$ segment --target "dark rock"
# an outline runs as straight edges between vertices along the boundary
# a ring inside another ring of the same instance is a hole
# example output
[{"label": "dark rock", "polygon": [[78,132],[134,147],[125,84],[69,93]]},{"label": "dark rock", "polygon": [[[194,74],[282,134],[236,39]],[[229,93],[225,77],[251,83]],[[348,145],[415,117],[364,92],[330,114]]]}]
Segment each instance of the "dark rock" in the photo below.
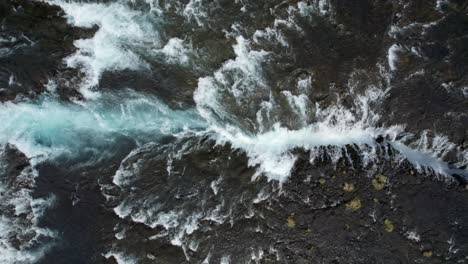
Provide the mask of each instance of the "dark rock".
[{"label": "dark rock", "polygon": [[[4,0],[0,7],[0,12],[2,14],[0,37],[10,40],[0,44],[0,50],[5,54],[0,54],[0,101],[11,100],[18,96],[34,97],[45,91],[45,84],[63,71],[68,70],[62,61],[66,57],[75,51],[73,40],[91,36],[96,29],[84,29],[68,26],[63,12],[59,7],[50,5],[40,1],[16,0]],[[75,87],[63,88],[61,92],[64,98],[73,97]]]}]

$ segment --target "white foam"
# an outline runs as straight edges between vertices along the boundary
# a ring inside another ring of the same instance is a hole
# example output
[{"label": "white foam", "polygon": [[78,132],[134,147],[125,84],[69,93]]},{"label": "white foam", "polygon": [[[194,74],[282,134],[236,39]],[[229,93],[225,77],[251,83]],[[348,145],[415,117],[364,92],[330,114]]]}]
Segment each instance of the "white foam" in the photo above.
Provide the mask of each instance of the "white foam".
[{"label": "white foam", "polygon": [[121,252],[113,251],[111,251],[105,254],[104,255],[105,258],[108,259],[112,257],[116,260],[118,264],[134,264],[138,263],[138,259],[132,256],[127,255]]},{"label": "white foam", "polygon": [[188,21],[195,21],[199,27],[204,26],[205,22],[205,21],[208,17],[208,15],[203,4],[203,0],[190,0],[187,4],[183,10],[183,14]]},{"label": "white foam", "polygon": [[449,4],[449,0],[437,0],[436,3],[436,9],[441,12],[443,11],[443,7],[448,4]]},{"label": "white foam", "polygon": [[331,6],[330,1],[328,0],[319,0],[318,2],[318,6],[319,10],[322,15],[326,15],[330,12]]},{"label": "white foam", "polygon": [[225,256],[224,255],[221,259],[220,264],[229,264],[231,261],[231,259],[229,255]]},{"label": "white foam", "polygon": [[204,126],[202,122],[192,110],[181,111],[172,110],[153,96],[129,91],[109,93],[100,100],[87,102],[80,105],[69,103],[61,103],[52,98],[44,98],[38,101],[16,103],[8,102],[0,104],[0,118],[3,123],[0,129],[0,144],[10,143],[15,145],[29,157],[47,157],[52,158],[64,155],[74,156],[85,148],[99,148],[111,144],[113,138],[119,135],[123,135],[142,140],[147,139],[155,140],[160,136],[187,132]]},{"label": "white foam", "polygon": [[286,97],[288,101],[288,102],[292,109],[299,117],[305,126],[307,124],[309,120],[308,116],[309,108],[309,104],[310,102],[308,97],[304,94],[296,95],[292,95],[293,94],[289,91],[282,91],[282,92]]},{"label": "white foam", "polygon": [[45,85],[45,87],[48,92],[52,94],[55,94],[58,86],[56,82],[53,80],[48,80],[48,81]]},{"label": "white foam", "polygon": [[265,132],[267,128],[268,127],[264,124],[268,122],[267,121],[271,120],[271,113],[274,107],[272,101],[275,101],[271,98],[270,97],[270,101],[264,101],[260,104],[260,108],[257,112],[256,115],[256,119],[258,126],[258,131],[261,132]]},{"label": "white foam", "polygon": [[394,71],[397,70],[398,60],[398,52],[400,52],[403,50],[401,46],[397,44],[394,44],[389,48],[388,53],[388,64],[390,68],[390,70]]},{"label": "white foam", "polygon": [[15,78],[15,77],[12,73],[9,78],[8,85],[11,86],[15,84],[16,83]]},{"label": "white foam", "polygon": [[210,262],[211,256],[211,252],[208,253],[208,254],[202,262],[202,264],[209,264]]},{"label": "white foam", "polygon": [[[346,145],[357,145],[365,166],[376,160],[375,139],[380,136],[387,137],[396,149],[410,162],[419,168],[431,168],[432,171],[446,175],[451,172],[446,163],[441,160],[442,156],[436,156],[432,161],[423,155],[450,149],[454,145],[446,144],[442,140],[425,150],[415,146],[407,147],[404,143],[396,140],[397,136],[403,132],[403,127],[397,126],[386,128],[375,127],[380,117],[372,111],[371,104],[379,104],[386,94],[386,90],[373,87],[368,87],[364,94],[354,94],[354,82],[347,83],[354,98],[354,106],[349,109],[340,106],[340,102],[326,109],[320,109],[319,105],[310,104],[307,95],[311,90],[311,76],[297,82],[297,89],[305,94],[294,95],[288,90],[282,92],[291,108],[301,119],[302,127],[291,130],[276,121],[271,125],[272,121],[280,119],[276,114],[281,107],[268,86],[263,75],[263,62],[268,60],[269,53],[262,50],[258,51],[252,50],[249,41],[237,34],[237,44],[233,46],[236,58],[228,61],[212,76],[200,78],[194,97],[200,115],[206,119],[215,140],[220,144],[228,143],[234,148],[243,150],[249,158],[249,166],[258,167],[258,174],[264,174],[271,180],[286,181],[297,158],[293,153],[295,148],[311,150],[311,161],[323,154],[319,147],[332,147],[328,151],[333,161],[337,161],[342,157],[343,149]],[[249,119],[249,116],[237,116],[237,109],[247,104],[251,108],[257,106],[254,127],[254,131],[247,131],[234,120],[241,118]],[[286,22],[291,25],[297,12],[305,14],[307,10],[313,11],[314,7],[299,2],[298,7],[290,6],[288,10],[289,16]],[[397,69],[398,57],[397,53],[404,49],[395,43],[389,48],[388,59],[389,66],[392,71]],[[252,105],[252,100],[260,94],[269,94],[269,101],[263,100],[259,105]],[[256,41],[267,34],[273,30],[255,31],[252,39]],[[316,122],[311,124],[308,116],[308,112],[316,114]],[[380,67],[382,77],[389,77],[385,70]],[[228,104],[233,98],[238,106]],[[274,24],[276,29],[280,24]]]},{"label": "white foam", "polygon": [[50,3],[60,6],[65,12],[69,23],[75,26],[86,28],[98,27],[97,31],[92,38],[75,40],[74,45],[78,48],[76,53],[64,59],[68,66],[82,70],[86,77],[80,87],[80,91],[86,99],[97,99],[100,95],[97,89],[102,74],[107,71],[121,71],[125,70],[138,71],[151,71],[151,62],[156,61],[163,63],[186,66],[189,62],[191,49],[182,39],[176,38],[164,39],[160,36],[166,36],[164,29],[164,13],[158,3],[149,0],[150,10],[140,9],[135,9],[129,1],[119,0],[109,3],[92,3],[72,2],[65,0],[46,0]]},{"label": "white foam", "polygon": [[270,42],[276,42],[280,44],[280,45],[284,47],[288,47],[289,45],[286,39],[281,30],[274,28],[267,27],[266,29],[260,30],[255,31],[255,32],[252,38],[256,43],[260,43],[260,39],[264,39]]},{"label": "white foam", "polygon": [[[293,150],[297,148],[301,148],[312,151],[311,161],[316,154],[320,155],[319,147],[333,147],[327,151],[335,162],[342,157],[342,148],[348,145],[357,145],[364,165],[369,164],[381,157],[376,157],[374,148],[377,146],[375,140],[379,135],[388,139],[391,146],[401,154],[397,157],[400,161],[407,160],[419,171],[439,175],[451,175],[455,173],[463,175],[468,175],[466,171],[452,168],[442,160],[444,156],[456,146],[448,141],[446,137],[436,136],[430,144],[424,143],[425,134],[423,134],[419,143],[406,146],[403,139],[397,141],[397,136],[403,133],[403,129],[399,126],[384,128],[378,128],[371,126],[379,119],[372,113],[360,110],[361,119],[357,119],[352,113],[341,108],[331,109],[318,111],[319,121],[296,130],[291,130],[277,124],[269,131],[257,134],[247,134],[239,128],[232,126],[223,126],[215,125],[210,128],[215,132],[214,136],[219,144],[231,144],[233,148],[242,149],[248,155],[250,166],[258,166],[258,172],[264,174],[271,180],[276,180],[283,182],[287,179],[296,160]],[[368,102],[364,100],[362,105],[367,107]]]},{"label": "white foam", "polygon": [[[16,37],[12,36],[2,35],[4,36],[0,36],[0,58],[5,57],[7,57],[15,53],[15,51],[29,45],[29,44],[22,42],[18,39]],[[30,39],[25,38],[24,34],[21,35],[30,42],[29,46],[35,44],[29,40]]]},{"label": "white foam", "polygon": [[252,250],[251,255],[251,260],[252,260],[256,263],[261,263],[259,262],[263,259],[264,253],[263,249],[259,248],[258,250]]},{"label": "white foam", "polygon": [[468,87],[464,87],[461,89],[463,94],[465,98],[468,98]]},{"label": "white foam", "polygon": [[[249,156],[249,166],[258,166],[259,172],[265,174],[269,179],[277,180],[283,182],[288,178],[297,157],[291,152],[296,148],[311,150],[324,146],[343,147],[348,144],[369,145],[374,145],[373,138],[380,134],[387,135],[395,133],[395,128],[385,129],[372,128],[378,117],[369,110],[369,101],[377,101],[386,93],[377,89],[371,89],[362,96],[356,95],[356,108],[354,112],[337,106],[321,110],[308,103],[308,97],[304,95],[293,96],[289,91],[281,92],[287,99],[291,108],[296,112],[303,122],[303,127],[296,130],[289,130],[277,122],[273,127],[265,126],[265,117],[269,117],[272,108],[277,106],[270,92],[270,101],[261,104],[256,116],[260,133],[248,133],[234,124],[223,122],[230,114],[221,101],[221,93],[231,92],[238,101],[244,94],[249,95],[249,87],[244,88],[239,92],[243,79],[252,87],[260,87],[267,90],[269,89],[263,79],[260,61],[265,59],[268,53],[257,52],[252,56],[253,51],[249,49],[249,44],[243,37],[237,37],[238,44],[233,48],[237,56],[235,60],[231,60],[224,64],[222,68],[215,73],[214,77],[201,78],[197,89],[194,94],[194,98],[200,113],[211,125],[210,129],[214,132],[213,138],[220,144],[230,143],[234,148],[242,149]],[[227,79],[231,73],[227,70],[234,70],[241,73],[238,81],[231,86]],[[317,113],[318,122],[309,125],[307,115],[312,110]],[[310,77],[298,84],[304,90],[310,89]],[[222,117],[221,120],[215,116]]]},{"label": "white foam", "polygon": [[[421,133],[416,140],[412,139],[412,138],[405,140],[409,142],[404,145],[404,139],[400,140],[403,142],[396,142],[394,147],[402,153],[404,159],[406,159],[412,163],[418,171],[430,173],[431,172],[442,175],[458,174],[463,175],[468,177],[468,171],[459,169],[456,168],[468,165],[468,150],[462,150],[453,143],[449,141],[448,137],[437,134],[429,137],[430,131],[426,130]],[[455,154],[457,161],[452,167],[445,160],[449,154]]]},{"label": "white foam", "polygon": [[373,138],[379,133],[385,133],[372,128],[366,129],[349,127],[345,129],[341,129],[337,127],[331,127],[321,124],[314,124],[298,130],[290,130],[277,124],[271,131],[265,133],[252,136],[248,136],[237,129],[232,127],[227,129],[213,128],[219,143],[223,144],[228,142],[235,148],[243,149],[249,157],[249,166],[259,166],[259,170],[267,175],[271,179],[283,182],[287,179],[295,162],[296,157],[290,152],[296,148],[312,149],[317,147],[326,146],[335,146],[342,147],[349,144],[364,144],[373,145]]},{"label": "white foam", "polygon": [[173,38],[168,41],[168,43],[160,50],[156,50],[156,52],[159,52],[165,56],[166,60],[167,63],[174,64],[187,65],[189,62],[189,58],[188,54],[190,53],[190,49],[186,47],[181,39],[177,38]]},{"label": "white foam", "polygon": [[312,78],[313,77],[309,76],[303,79],[299,79],[297,82],[297,87],[299,91],[306,94],[309,93],[312,87]]},{"label": "white foam", "polygon": [[315,14],[323,16],[329,14],[331,7],[328,0],[316,0],[314,1],[299,1],[294,5],[289,5],[286,10],[287,12],[287,17],[281,17],[275,18],[273,25],[275,30],[279,32],[281,28],[286,28],[296,30],[299,34],[303,33],[302,29],[298,24],[298,18],[305,18],[309,20],[313,18],[312,14]]},{"label": "white foam", "polygon": [[[38,227],[38,221],[45,211],[53,205],[55,198],[51,196],[45,199],[34,199],[31,194],[33,188],[35,183],[34,179],[37,175],[32,167],[27,167],[17,176],[9,174],[8,183],[0,181],[0,263],[10,264],[17,263],[34,263],[38,261],[50,247],[54,246],[54,240],[57,236],[56,232],[46,228]],[[3,158],[4,153],[0,154],[0,165],[5,166]],[[40,241],[47,238],[48,242],[42,242]],[[15,241],[16,237],[19,240]]]},{"label": "white foam", "polygon": [[[261,65],[266,60],[269,53],[262,50],[260,51],[251,50],[249,41],[241,36],[236,37],[237,42],[233,47],[236,57],[234,60],[229,60],[211,77],[200,78],[197,89],[194,93],[194,99],[197,104],[197,109],[204,118],[211,120],[219,118],[228,120],[231,116],[230,110],[225,106],[224,97],[227,96],[234,99],[238,105],[242,105],[246,100],[250,100],[248,96],[253,96],[253,93],[258,93],[266,87]],[[226,91],[221,94],[220,91]]]},{"label": "white foam", "polygon": [[[195,209],[193,213],[188,214],[184,210],[159,211],[157,207],[151,208],[147,206],[148,202],[146,197],[142,200],[133,200],[132,197],[128,197],[128,199],[124,201],[116,207],[115,206],[114,211],[121,219],[128,217],[134,222],[144,224],[153,229],[159,226],[163,227],[168,232],[161,235],[168,237],[172,245],[180,246],[184,249],[192,243],[192,242],[187,239],[187,235],[189,235],[196,231],[200,226],[199,222],[203,219],[206,220],[210,220],[210,215],[219,214],[219,208],[210,212],[203,212],[203,208]],[[217,215],[216,219],[218,223],[222,223]],[[190,258],[186,255],[187,259]]]},{"label": "white foam", "polygon": [[221,183],[222,179],[222,177],[219,177],[218,179],[211,182],[210,186],[213,191],[214,194],[217,195],[219,191],[219,184]]},{"label": "white foam", "polygon": [[444,162],[436,157],[431,153],[422,152],[411,148],[399,142],[393,142],[392,146],[401,153],[401,160],[407,160],[420,172],[430,172],[428,173],[434,172],[441,175],[450,175],[455,171],[450,168],[446,162]]},{"label": "white foam", "polygon": [[[287,98],[289,104],[303,122],[303,127],[295,130],[290,130],[278,123],[272,127],[264,126],[265,118],[271,114],[271,109],[277,107],[273,98],[261,104],[256,116],[257,126],[259,133],[250,133],[239,127],[235,123],[225,122],[231,117],[231,113],[221,101],[226,91],[232,94],[241,102],[244,95],[249,95],[249,88],[242,86],[242,81],[247,80],[251,87],[261,87],[268,90],[262,76],[261,62],[267,54],[256,53],[257,57],[251,55],[248,42],[241,37],[237,37],[238,43],[234,48],[237,56],[235,60],[230,60],[212,77],[201,78],[197,89],[194,94],[194,98],[200,113],[211,125],[211,130],[215,139],[220,144],[229,143],[232,147],[243,150],[249,158],[249,166],[258,167],[258,173],[266,175],[270,180],[277,180],[283,182],[287,179],[296,160],[293,150],[297,147],[312,151],[312,160],[321,153],[319,148],[329,146],[333,148],[327,151],[332,154],[332,160],[337,162],[342,155],[342,148],[347,145],[358,145],[364,164],[369,164],[377,158],[374,149],[376,145],[374,140],[379,136],[388,137],[391,141],[393,147],[401,153],[404,158],[413,164],[416,168],[429,170],[438,174],[447,175],[454,172],[439,156],[434,157],[426,154],[443,150],[448,151],[452,146],[439,138],[437,143],[431,146],[431,150],[424,151],[417,147],[406,147],[404,143],[395,140],[396,136],[403,131],[402,127],[376,128],[379,117],[370,108],[371,103],[378,103],[385,96],[386,91],[370,87],[364,95],[355,94],[354,108],[346,109],[340,106],[333,106],[327,109],[314,108],[308,102],[308,97],[304,95],[295,96],[289,91],[282,92]],[[389,62],[391,70],[396,70],[396,53],[401,47],[394,45],[389,52]],[[229,70],[240,72],[239,81],[233,84],[229,80]],[[309,124],[307,118],[307,112],[315,110],[317,117],[316,123]],[[310,78],[300,83],[305,93],[310,87]]]},{"label": "white foam", "polygon": [[[299,11],[299,14],[304,17],[310,16],[313,12],[317,11],[317,8],[303,1],[299,1],[297,4],[297,7]],[[320,13],[321,12],[325,10],[319,9]],[[322,9],[324,7],[323,3],[322,5]],[[320,8],[320,4],[319,2],[319,6]]]},{"label": "white foam", "polygon": [[88,77],[82,85],[81,93],[87,98],[95,98],[99,95],[93,91],[98,84],[103,71],[136,70],[148,69],[150,67],[146,62],[139,54],[142,50],[148,50],[149,48],[160,47],[160,38],[158,29],[155,27],[157,19],[156,12],[145,13],[133,10],[126,5],[124,1],[119,1],[108,4],[102,3],[83,3],[71,2],[63,0],[51,0],[48,2],[59,6],[65,11],[69,23],[78,27],[91,28],[98,25],[99,29],[91,39],[82,39],[75,41],[75,46],[79,49],[76,53],[67,58],[66,62],[69,67],[78,68],[82,69]]},{"label": "white foam", "polygon": [[407,238],[408,239],[415,242],[419,242],[421,239],[420,235],[415,231],[409,231],[405,233],[405,235]]},{"label": "white foam", "polygon": [[[182,209],[175,205],[166,210],[161,202],[158,194],[150,198],[146,195],[142,196],[140,192],[134,192],[132,187],[141,179],[140,176],[141,161],[145,160],[145,151],[151,153],[151,149],[156,144],[146,144],[131,152],[121,163],[120,167],[117,171],[114,176],[113,182],[124,190],[128,190],[128,193],[118,206],[114,208],[115,214],[123,219],[125,218],[130,219],[134,222],[141,223],[151,228],[162,227],[165,231],[149,239],[155,239],[163,237],[167,237],[171,244],[182,247],[185,253],[186,249],[194,246],[193,241],[189,236],[199,229],[201,220],[208,220],[219,224],[223,223],[230,213],[226,211],[224,201],[217,205],[208,207],[205,205],[188,207]],[[218,184],[222,181],[221,177],[211,183],[211,187],[213,191],[213,197],[218,195]],[[178,158],[177,153],[172,156]],[[186,254],[187,260],[189,256]]]}]

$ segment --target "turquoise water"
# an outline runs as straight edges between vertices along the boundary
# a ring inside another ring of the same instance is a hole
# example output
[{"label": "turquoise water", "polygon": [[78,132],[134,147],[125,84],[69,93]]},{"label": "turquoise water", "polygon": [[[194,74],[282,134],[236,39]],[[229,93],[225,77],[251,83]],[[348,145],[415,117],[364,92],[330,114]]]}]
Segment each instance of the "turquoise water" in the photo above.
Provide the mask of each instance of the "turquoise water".
[{"label": "turquoise water", "polygon": [[43,97],[37,100],[17,103],[6,102],[0,105],[0,144],[13,143],[30,157],[44,155],[50,156],[67,155],[74,155],[88,148],[98,149],[113,143],[117,138],[128,137],[138,141],[150,141],[157,140],[162,136],[188,133],[204,128],[205,124],[194,110],[173,110],[153,96],[129,91],[119,92],[120,93],[105,94],[98,100],[83,102],[60,102],[51,97]]}]

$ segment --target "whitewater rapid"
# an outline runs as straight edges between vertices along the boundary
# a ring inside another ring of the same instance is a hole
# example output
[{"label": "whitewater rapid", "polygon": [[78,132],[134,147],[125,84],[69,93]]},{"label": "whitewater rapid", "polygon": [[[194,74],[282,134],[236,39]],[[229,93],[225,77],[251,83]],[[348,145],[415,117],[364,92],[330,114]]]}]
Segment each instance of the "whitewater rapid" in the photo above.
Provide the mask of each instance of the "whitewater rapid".
[{"label": "whitewater rapid", "polygon": [[[336,94],[333,103],[327,105],[314,100],[313,74],[298,77],[282,86],[271,83],[271,68],[280,61],[287,60],[290,46],[289,33],[303,34],[301,21],[312,22],[314,16],[329,16],[328,1],[300,2],[290,5],[267,27],[244,32],[239,24],[234,23],[224,33],[231,56],[210,73],[203,57],[209,55],[206,50],[194,48],[193,40],[172,35],[166,28],[167,13],[174,10],[182,23],[190,24],[194,32],[212,23],[202,1],[192,0],[185,5],[171,1],[162,7],[157,1],[116,1],[109,3],[92,3],[77,1],[49,0],[45,2],[62,7],[69,24],[83,28],[97,28],[92,38],[75,40],[76,52],[65,58],[64,63],[69,67],[79,70],[84,76],[78,86],[83,100],[62,101],[55,92],[54,80],[50,80],[48,92],[34,99],[21,99],[0,104],[0,146],[13,145],[30,160],[31,165],[24,173],[33,183],[36,176],[35,166],[44,162],[73,161],[88,155],[93,162],[114,155],[107,150],[122,138],[133,140],[136,146],[121,163],[113,178],[113,183],[122,189],[134,182],[134,164],[126,164],[132,157],[154,147],[165,137],[181,139],[194,138],[209,138],[218,145],[228,146],[245,154],[249,162],[244,165],[256,169],[255,178],[262,177],[279,184],[287,182],[299,157],[298,150],[304,150],[311,164],[325,157],[330,158],[335,164],[342,158],[378,172],[375,164],[380,159],[387,159],[398,165],[407,162],[418,172],[449,178],[455,174],[468,177],[467,169],[459,169],[468,164],[468,152],[461,150],[444,135],[429,136],[427,132],[415,135],[405,132],[405,124],[383,127],[377,110],[392,88],[388,83],[363,87],[351,82],[347,84],[352,103],[345,105],[344,95]],[[148,92],[137,92],[137,86],[122,90],[102,89],[100,82],[104,73],[129,71],[150,73],[155,70],[155,64],[204,73],[192,86],[193,105],[184,109],[177,109],[160,98]],[[146,197],[133,204],[125,200],[113,208],[115,214],[122,218],[130,217],[134,222],[143,223],[152,228],[159,226],[172,231],[170,240],[173,245],[182,246],[186,250],[191,245],[183,238],[193,233],[203,219],[208,218],[221,222],[228,218],[227,213],[221,215],[219,207],[207,212],[196,211],[188,218],[184,213],[170,211],[154,215],[146,208]],[[52,204],[54,197],[47,200],[33,199],[28,189],[21,198],[7,192],[0,194],[0,200],[10,204],[22,199],[32,217],[34,229],[52,238],[56,236],[53,231],[36,227],[37,218]],[[388,65],[375,65],[382,79],[389,80],[398,67],[398,44],[393,44],[388,51]],[[2,244],[0,254],[8,255],[6,262],[10,263],[22,253]],[[107,252],[105,257],[114,256],[122,263],[134,261],[118,252]],[[11,218],[1,218],[0,231],[6,234],[11,223]],[[453,164],[447,163],[447,154],[455,150],[459,162]],[[345,150],[351,146],[358,154],[359,160],[354,160]],[[33,261],[38,257],[32,253],[22,258]],[[216,196],[216,181],[213,189]]]},{"label": "whitewater rapid", "polygon": [[44,96],[40,99],[17,103],[7,102],[0,105],[0,117],[3,122],[0,131],[0,142],[4,144],[9,143],[16,146],[30,158],[39,157],[54,159],[63,156],[78,157],[84,149],[99,149],[114,143],[112,139],[121,136],[128,137],[136,141],[155,140],[163,136],[182,134],[202,129],[205,125],[202,119],[192,110],[175,110],[171,109],[158,99],[152,95],[137,93],[130,90],[110,93],[103,93],[101,99],[84,102],[59,102],[56,98]]},{"label": "whitewater rapid", "polygon": [[[152,95],[138,93],[128,90],[114,93],[102,93],[100,99],[83,102],[59,102],[56,98],[45,97],[27,102],[14,103],[8,102],[0,105],[0,116],[3,122],[0,132],[0,141],[2,145],[13,144],[30,158],[43,160],[67,157],[72,158],[91,150],[96,155],[103,155],[102,150],[115,143],[118,137],[129,137],[140,144],[156,141],[165,136],[199,136],[204,134],[212,138],[220,144],[228,144],[234,148],[243,150],[250,158],[249,166],[258,167],[259,174],[263,174],[273,180],[286,181],[297,157],[291,152],[298,148],[312,151],[311,160],[313,160],[314,151],[321,147],[343,148],[348,145],[355,145],[361,147],[365,158],[375,158],[376,138],[383,137],[396,150],[400,152],[401,160],[407,159],[417,170],[431,172],[442,175],[449,175],[456,172],[464,174],[463,170],[455,170],[437,156],[442,155],[455,146],[442,137],[437,139],[436,145],[426,141],[415,148],[406,145],[401,136],[404,132],[403,126],[385,128],[371,127],[368,119],[357,120],[351,111],[334,107],[330,109],[317,111],[319,120],[300,129],[292,130],[277,123],[269,131],[253,134],[230,124],[224,125],[216,120],[202,118],[203,112],[199,113],[195,110],[173,110]],[[373,160],[362,160],[367,164]]]}]

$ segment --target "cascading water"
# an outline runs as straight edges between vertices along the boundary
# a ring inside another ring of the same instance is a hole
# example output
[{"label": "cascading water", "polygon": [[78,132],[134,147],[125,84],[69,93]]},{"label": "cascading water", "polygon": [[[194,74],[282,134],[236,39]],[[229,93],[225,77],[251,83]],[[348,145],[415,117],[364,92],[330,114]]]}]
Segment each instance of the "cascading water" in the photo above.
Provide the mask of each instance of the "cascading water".
[{"label": "cascading water", "polygon": [[[58,263],[55,256],[70,254],[66,263],[100,263],[106,261],[121,263],[307,263],[311,261],[345,263],[379,262],[371,257],[363,257],[363,248],[393,263],[404,253],[388,256],[384,248],[358,245],[344,246],[344,231],[359,242],[363,236],[371,242],[383,241],[395,247],[403,245],[415,263],[434,253],[452,263],[463,263],[467,238],[466,218],[455,209],[446,211],[447,217],[459,217],[440,226],[440,235],[426,235],[418,217],[446,221],[402,205],[402,196],[414,200],[415,206],[445,185],[452,189],[441,201],[451,201],[462,210],[466,195],[456,183],[465,184],[468,173],[468,150],[456,132],[447,134],[436,126],[412,129],[414,120],[393,120],[401,112],[388,110],[389,101],[400,102],[394,92],[425,73],[416,66],[420,59],[442,61],[427,48],[394,43],[403,33],[416,40],[437,31],[445,20],[461,21],[448,1],[433,3],[429,23],[393,21],[391,13],[412,21],[411,4],[360,3],[355,5],[322,0],[304,1],[202,1],[112,0],[108,1],[44,0],[12,4],[12,14],[25,12],[29,5],[60,9],[59,17],[65,17],[66,25],[81,34],[63,54],[60,64],[32,93],[19,92],[13,100],[2,100],[0,107],[0,180],[0,232],[0,263]],[[31,39],[23,34],[25,44],[15,44],[18,36],[6,31],[0,37],[0,57],[7,64],[36,45],[44,45],[41,38]],[[10,73],[6,89],[23,91],[27,83],[19,73]],[[383,236],[375,224],[383,221],[385,233],[394,232],[392,219],[401,218],[397,238]],[[446,97],[455,97],[467,89],[451,89],[464,81],[456,78],[445,86]],[[459,103],[444,116],[457,116],[458,124],[466,114],[466,104]],[[427,178],[431,179],[414,194],[405,184]],[[450,235],[448,246],[429,246]],[[415,37],[410,28],[421,26],[426,32]],[[362,8],[376,17],[357,19]],[[381,19],[387,26],[376,26],[365,19]],[[348,251],[359,246],[349,258],[336,256]],[[437,210],[446,212],[445,206],[434,201]],[[366,45],[375,45],[375,51],[365,50]],[[362,213],[356,219],[351,216],[354,212]]]}]

